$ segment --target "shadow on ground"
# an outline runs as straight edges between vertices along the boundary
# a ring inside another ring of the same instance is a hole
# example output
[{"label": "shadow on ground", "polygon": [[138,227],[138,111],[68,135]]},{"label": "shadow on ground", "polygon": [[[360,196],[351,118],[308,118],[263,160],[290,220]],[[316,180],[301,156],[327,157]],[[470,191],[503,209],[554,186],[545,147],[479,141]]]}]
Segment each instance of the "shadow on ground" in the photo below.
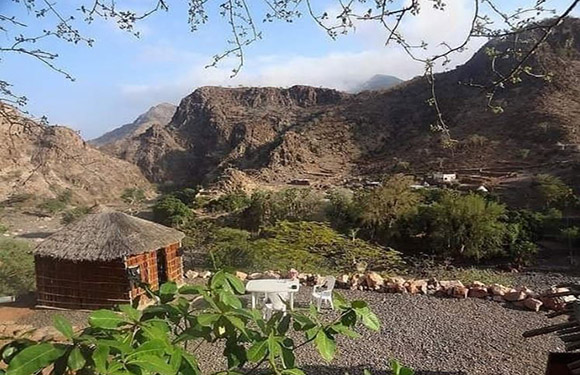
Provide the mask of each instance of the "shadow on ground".
[{"label": "shadow on ground", "polygon": [[[364,375],[365,370],[367,370],[373,375],[391,375],[390,371],[386,369],[378,369],[371,367],[361,366],[343,367],[337,366],[311,365],[301,366],[301,367],[307,375]],[[467,375],[467,373],[462,371],[432,371],[415,369],[415,375]]]}]

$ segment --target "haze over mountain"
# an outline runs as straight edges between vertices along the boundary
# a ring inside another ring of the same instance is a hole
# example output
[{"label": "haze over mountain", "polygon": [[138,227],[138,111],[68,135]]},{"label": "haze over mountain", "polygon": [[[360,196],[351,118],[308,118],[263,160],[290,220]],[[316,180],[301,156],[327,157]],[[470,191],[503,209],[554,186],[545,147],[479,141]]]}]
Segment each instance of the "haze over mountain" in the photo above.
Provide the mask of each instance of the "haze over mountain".
[{"label": "haze over mountain", "polygon": [[127,148],[130,138],[137,136],[143,133],[154,124],[158,124],[165,125],[170,121],[177,107],[169,103],[162,103],[152,107],[146,112],[137,117],[132,123],[126,124],[106,133],[99,137],[89,141],[93,145],[113,155],[120,156],[120,153]]},{"label": "haze over mountain", "polygon": [[71,190],[75,201],[90,204],[118,200],[123,190],[130,187],[137,187],[150,190],[151,186],[136,166],[108,155],[96,149],[82,140],[76,132],[63,126],[45,126],[19,115],[15,114],[11,118],[11,124],[4,117],[0,117],[0,137],[3,141],[0,145],[0,202],[12,196],[28,193],[38,197],[53,197],[67,189]]},{"label": "haze over mountain", "polygon": [[[580,117],[580,20],[568,18],[529,63],[539,69],[549,61],[552,77],[551,81],[525,76],[520,84],[508,84],[496,93],[495,100],[505,108],[504,114],[497,114],[488,107],[485,93],[459,82],[489,82],[493,77],[490,60],[483,47],[464,66],[436,76],[438,99],[453,139],[451,146],[442,142],[441,135],[429,130],[436,117],[434,109],[426,104],[431,95],[430,86],[422,76],[385,91],[366,91],[359,94],[350,94],[328,89],[298,86],[287,89],[201,87],[182,100],[170,123],[151,126],[142,135],[132,138],[123,158],[137,164],[151,181],[187,184],[205,183],[236,176],[241,180],[263,184],[284,183],[296,178],[308,178],[323,185],[338,183],[353,176],[375,176],[408,167],[418,170],[477,168],[514,164],[557,161],[568,158],[568,154],[560,152],[557,143],[579,143]],[[496,61],[496,68],[508,70],[512,61]],[[487,48],[507,41],[495,40],[488,43]]]},{"label": "haze over mountain", "polygon": [[380,74],[376,74],[368,80],[359,85],[350,91],[356,93],[368,90],[381,90],[390,88],[404,82],[403,80],[397,77],[389,75]]}]

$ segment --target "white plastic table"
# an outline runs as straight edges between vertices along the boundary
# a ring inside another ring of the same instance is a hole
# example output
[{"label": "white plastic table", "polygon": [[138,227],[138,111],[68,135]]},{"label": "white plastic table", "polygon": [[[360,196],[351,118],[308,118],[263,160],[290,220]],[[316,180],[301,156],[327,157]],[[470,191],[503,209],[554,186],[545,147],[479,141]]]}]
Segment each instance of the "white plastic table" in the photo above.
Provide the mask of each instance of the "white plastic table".
[{"label": "white plastic table", "polygon": [[261,293],[282,293],[284,292],[289,293],[289,300],[290,308],[293,309],[294,303],[294,294],[298,292],[300,285],[298,280],[294,281],[293,280],[275,279],[266,279],[262,280],[251,280],[246,285],[246,291],[251,293],[252,303],[252,309],[256,308],[256,298]]}]

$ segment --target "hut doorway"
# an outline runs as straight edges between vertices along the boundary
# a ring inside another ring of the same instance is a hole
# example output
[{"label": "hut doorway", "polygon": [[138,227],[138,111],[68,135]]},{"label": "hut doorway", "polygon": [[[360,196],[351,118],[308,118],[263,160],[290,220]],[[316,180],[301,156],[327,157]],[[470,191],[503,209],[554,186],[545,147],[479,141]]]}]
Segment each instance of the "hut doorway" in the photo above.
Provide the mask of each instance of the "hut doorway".
[{"label": "hut doorway", "polygon": [[166,253],[164,248],[162,248],[157,250],[157,263],[158,281],[159,285],[160,285],[168,281],[167,264],[167,260]]}]

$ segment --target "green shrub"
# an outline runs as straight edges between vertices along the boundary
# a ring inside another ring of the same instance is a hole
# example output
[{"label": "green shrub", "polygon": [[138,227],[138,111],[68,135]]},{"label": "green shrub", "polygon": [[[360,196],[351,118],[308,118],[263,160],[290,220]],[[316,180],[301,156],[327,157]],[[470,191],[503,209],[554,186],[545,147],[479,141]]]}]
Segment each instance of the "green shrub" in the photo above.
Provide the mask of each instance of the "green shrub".
[{"label": "green shrub", "polygon": [[216,374],[248,374],[263,365],[257,373],[287,375],[304,375],[296,359],[295,350],[304,346],[305,350],[316,350],[325,361],[330,362],[335,356],[338,344],[348,337],[359,337],[358,331],[362,326],[374,331],[380,331],[380,322],[365,301],[348,301],[338,294],[334,298],[336,314],[330,319],[313,309],[289,311],[285,314],[277,312],[266,320],[260,311],[244,307],[240,296],[246,292],[242,281],[231,274],[221,271],[214,274],[207,285],[186,285],[180,288],[174,283],[163,284],[156,293],[148,289],[148,296],[154,303],[143,310],[138,310],[129,305],[119,305],[118,311],[96,310],[89,315],[87,327],[77,333],[70,322],[61,316],[55,316],[54,327],[66,338],[60,342],[25,340],[21,339],[8,343],[0,349],[0,368],[7,368],[8,375],[28,375],[41,373],[143,375],[147,374],[180,375],[200,374],[204,364],[194,349],[205,342],[223,348],[223,352],[216,352],[211,355],[223,355],[222,366]]},{"label": "green shrub", "polygon": [[198,193],[198,190],[193,188],[186,188],[172,192],[169,194],[173,196],[189,207],[194,208],[198,207],[197,206],[197,202],[196,198]]},{"label": "green shrub", "polygon": [[1,223],[0,224],[0,234],[3,234],[7,232],[9,228],[8,226]]},{"label": "green shrub", "polygon": [[560,208],[569,207],[575,204],[577,200],[573,193],[572,189],[559,178],[548,174],[540,174],[535,177],[532,185],[544,206],[550,208]]},{"label": "green shrub", "polygon": [[250,198],[245,192],[241,191],[237,191],[235,192],[230,192],[210,201],[210,202],[205,205],[206,209],[211,212],[226,212],[231,213],[239,211],[247,208],[250,204]]},{"label": "green shrub", "polygon": [[0,240],[0,295],[17,295],[26,293],[30,291],[34,290],[34,264],[33,257],[30,252],[30,248],[27,242],[11,239],[4,238]]},{"label": "green shrub", "polygon": [[67,206],[67,204],[57,199],[47,199],[40,203],[37,207],[42,213],[50,215],[54,215],[65,210]]},{"label": "green shrub", "polygon": [[534,259],[538,252],[538,247],[535,243],[528,241],[518,241],[508,246],[507,254],[511,260],[517,265],[522,266],[527,266],[531,265]]},{"label": "green shrub", "polygon": [[354,229],[361,224],[359,222],[360,212],[359,208],[354,201],[354,193],[348,189],[336,188],[327,193],[328,202],[326,206],[326,217],[333,227],[341,231],[346,232]]},{"label": "green shrub", "polygon": [[184,225],[193,218],[193,213],[191,209],[180,200],[172,195],[167,195],[159,198],[153,207],[153,217],[156,222],[169,226],[180,226]]},{"label": "green shrub", "polygon": [[70,209],[66,211],[62,214],[61,222],[66,225],[74,222],[83,217],[91,212],[91,208],[87,206],[77,206],[76,208]]},{"label": "green shrub", "polygon": [[272,269],[285,270],[293,267],[306,272],[346,272],[353,271],[356,262],[366,262],[369,269],[380,270],[397,270],[403,268],[403,263],[399,253],[395,251],[371,244],[359,239],[350,239],[335,231],[326,224],[314,222],[294,222],[282,221],[274,226],[265,228],[259,237],[252,238],[249,232],[231,229],[224,229],[218,230],[211,255],[213,261],[222,267],[236,267],[248,270],[261,270]]},{"label": "green shrub", "polygon": [[323,220],[325,203],[321,194],[309,188],[291,188],[276,192],[259,191],[252,194],[249,205],[240,215],[241,222],[243,228],[253,231],[257,231],[262,227],[274,225],[278,222],[283,220],[290,221],[304,221]]},{"label": "green shrub", "polygon": [[145,201],[146,199],[145,193],[143,189],[137,188],[129,188],[124,190],[121,196],[121,199],[127,204],[131,206],[137,205]]}]

